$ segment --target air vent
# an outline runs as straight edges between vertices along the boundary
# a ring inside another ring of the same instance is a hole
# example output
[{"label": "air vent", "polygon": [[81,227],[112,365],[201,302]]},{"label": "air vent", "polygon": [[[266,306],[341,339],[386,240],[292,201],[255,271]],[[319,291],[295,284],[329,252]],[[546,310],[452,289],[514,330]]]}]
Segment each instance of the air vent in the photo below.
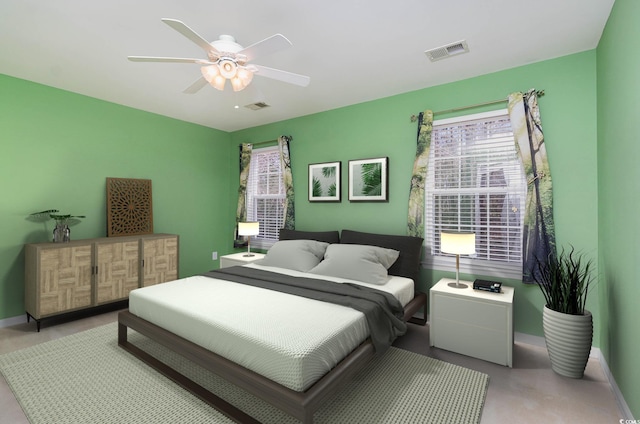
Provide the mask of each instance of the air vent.
[{"label": "air vent", "polygon": [[437,48],[424,51],[431,61],[436,61],[440,60],[460,54],[469,52],[467,42],[463,40],[453,43]]},{"label": "air vent", "polygon": [[260,110],[271,106],[263,102],[257,102],[255,103],[244,106],[247,108],[255,111]]}]

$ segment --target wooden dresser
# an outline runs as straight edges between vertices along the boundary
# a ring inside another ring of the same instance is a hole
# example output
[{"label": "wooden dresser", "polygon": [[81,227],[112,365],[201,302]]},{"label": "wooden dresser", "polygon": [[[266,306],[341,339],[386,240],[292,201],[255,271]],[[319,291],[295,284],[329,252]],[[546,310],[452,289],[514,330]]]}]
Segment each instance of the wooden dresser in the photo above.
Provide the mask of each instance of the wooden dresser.
[{"label": "wooden dresser", "polygon": [[41,319],[69,312],[93,307],[128,299],[129,292],[133,289],[178,279],[179,236],[169,234],[151,234],[136,236],[127,236],[77,240],[66,243],[41,243],[25,245],[25,309],[28,317],[35,318],[39,332]]}]

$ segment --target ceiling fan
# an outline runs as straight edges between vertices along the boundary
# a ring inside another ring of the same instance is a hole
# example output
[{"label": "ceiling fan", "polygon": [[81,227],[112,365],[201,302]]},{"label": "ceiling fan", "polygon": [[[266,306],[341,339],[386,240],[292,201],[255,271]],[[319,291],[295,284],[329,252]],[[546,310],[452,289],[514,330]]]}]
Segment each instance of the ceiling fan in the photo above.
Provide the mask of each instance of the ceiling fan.
[{"label": "ceiling fan", "polygon": [[129,61],[140,62],[192,63],[201,64],[201,77],[183,91],[190,94],[198,92],[208,83],[219,90],[224,90],[226,80],[229,80],[234,91],[243,90],[252,80],[254,74],[261,76],[304,87],[310,83],[310,77],[251,63],[250,62],[257,57],[267,55],[291,46],[291,42],[281,34],[277,34],[244,48],[230,35],[221,35],[217,41],[209,42],[194,31],[181,21],[162,17],[162,21],[202,48],[207,55],[207,59],[164,57],[134,56],[128,56]]}]

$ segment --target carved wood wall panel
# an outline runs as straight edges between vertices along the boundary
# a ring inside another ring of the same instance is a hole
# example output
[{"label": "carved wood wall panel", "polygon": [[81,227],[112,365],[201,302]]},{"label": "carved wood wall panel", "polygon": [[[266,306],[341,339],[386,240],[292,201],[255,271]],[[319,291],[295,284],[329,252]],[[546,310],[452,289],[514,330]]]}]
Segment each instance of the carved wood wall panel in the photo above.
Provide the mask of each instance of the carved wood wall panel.
[{"label": "carved wood wall panel", "polygon": [[107,178],[107,236],[141,235],[153,233],[153,221],[151,180],[145,179],[111,178]]}]

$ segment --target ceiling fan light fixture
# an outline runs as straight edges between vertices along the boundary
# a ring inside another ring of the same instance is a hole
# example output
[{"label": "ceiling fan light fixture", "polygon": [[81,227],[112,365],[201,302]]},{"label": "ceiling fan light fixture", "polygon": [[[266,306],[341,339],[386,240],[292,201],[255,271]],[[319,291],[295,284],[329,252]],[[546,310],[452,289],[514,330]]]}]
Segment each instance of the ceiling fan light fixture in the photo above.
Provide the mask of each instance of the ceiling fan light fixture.
[{"label": "ceiling fan light fixture", "polygon": [[251,83],[253,76],[253,72],[244,68],[240,68],[236,76],[230,80],[234,91],[240,91],[247,87]]},{"label": "ceiling fan light fixture", "polygon": [[219,90],[223,92],[226,80],[220,73],[219,65],[210,65],[201,67],[201,72],[203,76],[210,85]]},{"label": "ceiling fan light fixture", "polygon": [[217,65],[210,65],[208,66],[202,66],[201,69],[202,76],[207,80],[210,84],[214,77],[220,74]]},{"label": "ceiling fan light fixture", "polygon": [[237,64],[232,59],[224,58],[218,62],[218,66],[220,70],[220,74],[226,79],[230,79],[236,76],[238,69]]},{"label": "ceiling fan light fixture", "polygon": [[219,75],[214,78],[210,84],[215,88],[220,91],[224,91],[226,80],[225,78],[220,75]]},{"label": "ceiling fan light fixture", "polygon": [[249,84],[252,81],[253,77],[253,73],[251,70],[244,68],[240,68],[238,71],[237,76],[245,85],[245,86]]},{"label": "ceiling fan light fixture", "polygon": [[235,92],[243,90],[246,86],[240,78],[236,77],[235,77],[230,80],[231,84],[232,87]]}]

